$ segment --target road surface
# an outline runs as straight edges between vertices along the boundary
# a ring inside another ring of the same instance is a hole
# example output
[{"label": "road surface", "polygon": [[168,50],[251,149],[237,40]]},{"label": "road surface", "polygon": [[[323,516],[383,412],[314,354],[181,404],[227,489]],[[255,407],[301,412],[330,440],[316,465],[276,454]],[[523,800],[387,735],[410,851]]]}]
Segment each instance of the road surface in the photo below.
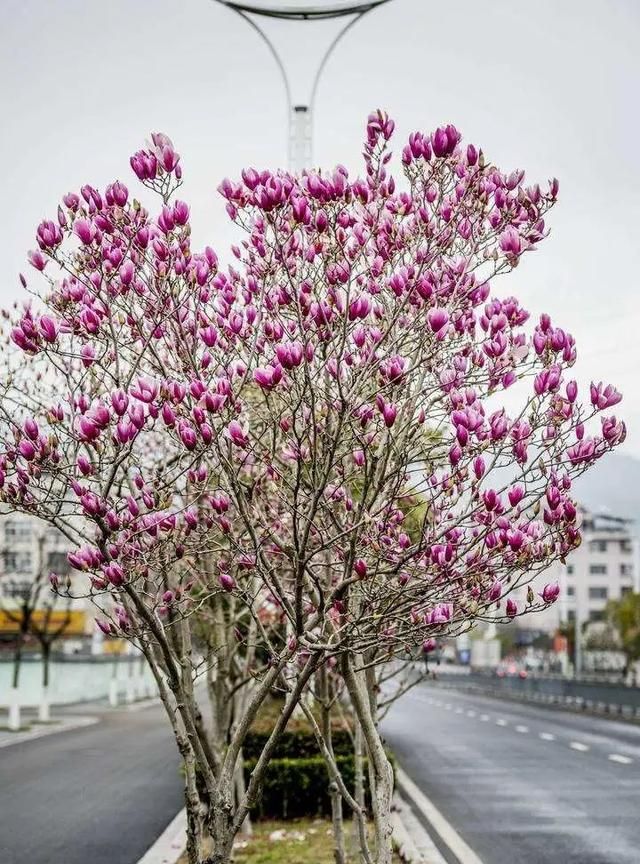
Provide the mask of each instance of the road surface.
[{"label": "road surface", "polygon": [[485,864],[640,864],[640,728],[629,724],[499,700],[427,683],[421,684],[394,705],[382,728],[402,767]]},{"label": "road surface", "polygon": [[[103,710],[98,724],[49,736],[0,749],[0,864],[135,864],[183,805],[179,758],[162,707],[156,705],[142,710]],[[88,713],[86,707],[77,713]]]}]

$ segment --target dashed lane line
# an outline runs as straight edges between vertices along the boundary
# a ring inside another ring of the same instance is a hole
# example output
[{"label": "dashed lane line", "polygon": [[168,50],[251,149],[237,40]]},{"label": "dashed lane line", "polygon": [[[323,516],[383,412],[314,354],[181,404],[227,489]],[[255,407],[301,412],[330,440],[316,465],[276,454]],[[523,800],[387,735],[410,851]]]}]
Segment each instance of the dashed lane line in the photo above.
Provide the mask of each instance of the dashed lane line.
[{"label": "dashed lane line", "polygon": [[580,742],[573,741],[569,744],[570,748],[579,752],[586,752],[590,750],[590,746]]},{"label": "dashed lane line", "polygon": [[516,725],[515,727],[515,731],[521,733],[521,734],[525,734],[529,732],[529,727],[525,725]]},{"label": "dashed lane line", "polygon": [[556,736],[554,734],[546,732],[541,732],[543,733],[539,733],[540,740],[541,739],[545,741],[552,741],[556,740]]},{"label": "dashed lane line", "polygon": [[628,764],[632,764],[633,760],[630,758],[621,754],[613,753],[608,756],[609,761],[615,762],[619,764],[627,765]]},{"label": "dashed lane line", "polygon": [[499,718],[495,720],[497,726],[506,727],[508,724],[506,720],[502,718]]}]

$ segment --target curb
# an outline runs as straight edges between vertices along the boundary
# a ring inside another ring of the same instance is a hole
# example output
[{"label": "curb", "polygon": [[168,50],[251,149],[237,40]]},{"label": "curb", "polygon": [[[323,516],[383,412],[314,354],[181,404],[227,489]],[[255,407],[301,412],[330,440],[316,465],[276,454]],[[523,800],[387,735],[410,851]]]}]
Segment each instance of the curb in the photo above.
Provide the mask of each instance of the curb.
[{"label": "curb", "polygon": [[137,863],[138,864],[175,864],[184,851],[187,825],[186,810],[182,809],[171,822]]},{"label": "curb", "polygon": [[394,808],[391,817],[393,829],[393,841],[402,860],[408,864],[446,864],[445,860],[433,842],[428,833],[413,813],[409,805],[399,794],[395,793],[393,803]]},{"label": "curb", "polygon": [[54,720],[47,724],[39,727],[26,729],[22,731],[6,733],[8,737],[4,738],[0,736],[0,749],[35,740],[52,735],[75,730],[97,724],[101,720],[97,717],[85,716],[79,716],[69,723]]},{"label": "curb", "polygon": [[[440,840],[443,846],[450,851],[459,864],[484,864],[481,860],[462,838],[431,801],[417,786],[401,768],[396,765],[396,776],[397,786],[413,809],[417,811],[423,818]],[[444,860],[439,852],[440,859]]]},{"label": "curb", "polygon": [[[412,811],[412,807],[419,811],[442,842],[451,852],[460,864],[484,864],[481,860],[465,842],[440,812],[400,767],[396,766],[397,789],[403,793],[394,795],[392,819],[394,841],[403,860],[409,864],[446,864],[446,860],[435,845],[429,834]],[[184,850],[186,829],[186,810],[182,809],[136,864],[176,864]]]}]

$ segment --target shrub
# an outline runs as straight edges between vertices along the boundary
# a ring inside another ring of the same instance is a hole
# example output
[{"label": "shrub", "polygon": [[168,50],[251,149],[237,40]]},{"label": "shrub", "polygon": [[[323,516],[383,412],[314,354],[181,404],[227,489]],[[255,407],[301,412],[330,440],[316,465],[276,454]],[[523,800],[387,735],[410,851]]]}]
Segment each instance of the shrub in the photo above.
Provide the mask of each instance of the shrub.
[{"label": "shrub", "polygon": [[[253,814],[256,819],[292,819],[327,815],[331,814],[328,773],[324,759],[320,756],[315,756],[300,758],[273,758],[267,767],[261,787],[259,802]],[[346,785],[353,795],[355,783],[355,761],[353,755],[336,755],[336,761]],[[255,765],[256,759],[245,761],[245,772],[248,778]],[[367,764],[365,759],[364,770],[368,805],[369,805]]]}]

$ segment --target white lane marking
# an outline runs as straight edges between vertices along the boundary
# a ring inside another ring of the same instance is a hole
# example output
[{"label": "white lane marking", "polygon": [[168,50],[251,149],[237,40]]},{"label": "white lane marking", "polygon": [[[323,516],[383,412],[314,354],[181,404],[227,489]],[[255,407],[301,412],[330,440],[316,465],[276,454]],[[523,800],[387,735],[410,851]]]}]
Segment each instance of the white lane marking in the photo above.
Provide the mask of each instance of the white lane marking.
[{"label": "white lane marking", "polygon": [[514,730],[520,733],[525,734],[529,732],[529,727],[525,725],[517,725]]},{"label": "white lane marking", "polygon": [[434,704],[438,707],[441,707],[443,703],[442,704],[442,700],[436,700]]},{"label": "white lane marking", "polygon": [[480,719],[481,722],[487,722],[489,719],[489,715],[485,714],[481,714],[479,719]]},{"label": "white lane marking", "polygon": [[621,754],[613,753],[608,756],[608,760],[621,764],[630,764],[634,761],[632,759]]},{"label": "white lane marking", "polygon": [[455,711],[456,714],[460,714],[464,713],[462,708],[456,708]]},{"label": "white lane marking", "polygon": [[543,733],[539,733],[539,736],[542,740],[547,741],[554,741],[556,736],[554,734],[546,732],[541,732]]},{"label": "white lane marking", "polygon": [[467,716],[471,718],[475,717],[476,716],[476,712],[473,710],[468,710],[467,712]]},{"label": "white lane marking", "polygon": [[587,752],[590,748],[589,746],[581,742],[571,741],[569,747],[579,752]]},{"label": "white lane marking", "polygon": [[444,706],[446,710],[451,710],[452,706],[450,703],[446,703]]},{"label": "white lane marking", "polygon": [[410,798],[413,803],[422,813],[430,825],[461,864],[484,864],[481,860],[456,831],[432,802],[413,782],[400,767],[396,767],[396,775],[400,791]]},{"label": "white lane marking", "polygon": [[501,718],[499,718],[495,721],[496,723],[496,725],[503,727],[507,726],[507,721]]}]

